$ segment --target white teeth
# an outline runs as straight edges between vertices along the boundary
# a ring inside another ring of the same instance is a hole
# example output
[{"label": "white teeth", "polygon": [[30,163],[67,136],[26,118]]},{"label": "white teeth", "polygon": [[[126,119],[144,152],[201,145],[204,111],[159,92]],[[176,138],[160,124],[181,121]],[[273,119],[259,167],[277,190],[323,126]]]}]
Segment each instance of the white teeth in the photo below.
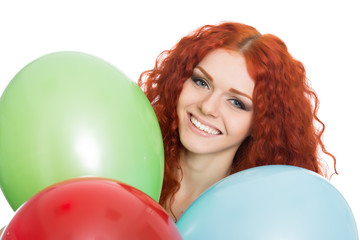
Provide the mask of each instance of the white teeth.
[{"label": "white teeth", "polygon": [[202,124],[198,121],[192,116],[190,118],[191,121],[194,125],[195,126],[199,129],[205,132],[209,133],[213,135],[219,135],[220,133],[220,131],[214,129],[208,126]]}]

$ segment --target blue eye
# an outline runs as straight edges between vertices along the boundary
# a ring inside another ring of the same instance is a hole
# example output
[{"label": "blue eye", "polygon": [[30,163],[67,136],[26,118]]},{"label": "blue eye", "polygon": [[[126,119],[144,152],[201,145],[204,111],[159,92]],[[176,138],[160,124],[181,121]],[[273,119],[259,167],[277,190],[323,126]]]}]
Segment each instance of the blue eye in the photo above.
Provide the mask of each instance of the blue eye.
[{"label": "blue eye", "polygon": [[231,99],[229,100],[233,106],[239,109],[246,110],[247,110],[245,104],[239,100],[237,99]]},{"label": "blue eye", "polygon": [[209,86],[206,81],[198,77],[192,76],[191,79],[196,85],[202,88],[209,88]]}]

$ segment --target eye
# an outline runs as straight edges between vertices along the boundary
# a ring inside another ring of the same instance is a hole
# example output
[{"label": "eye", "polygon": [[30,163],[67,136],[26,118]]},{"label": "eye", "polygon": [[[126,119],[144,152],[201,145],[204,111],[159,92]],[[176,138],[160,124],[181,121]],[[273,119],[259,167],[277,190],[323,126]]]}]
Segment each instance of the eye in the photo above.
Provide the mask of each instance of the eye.
[{"label": "eye", "polygon": [[209,86],[207,82],[203,79],[199,77],[193,76],[192,75],[191,79],[196,85],[202,88],[209,88]]},{"label": "eye", "polygon": [[247,109],[244,103],[241,101],[237,99],[231,99],[229,100],[233,106],[239,109],[246,110],[247,110]]}]

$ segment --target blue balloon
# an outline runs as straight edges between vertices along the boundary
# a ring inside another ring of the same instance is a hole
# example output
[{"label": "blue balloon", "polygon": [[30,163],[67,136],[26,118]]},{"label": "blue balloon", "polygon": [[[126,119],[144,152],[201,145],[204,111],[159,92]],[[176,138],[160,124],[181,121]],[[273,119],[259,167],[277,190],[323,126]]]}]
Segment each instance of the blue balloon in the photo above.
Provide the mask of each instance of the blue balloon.
[{"label": "blue balloon", "polygon": [[336,188],[329,183],[326,179],[315,173],[299,167],[276,165],[252,168],[232,175],[215,184],[199,197],[184,213],[176,224],[184,240],[197,239],[214,239],[273,240],[358,240],[358,233],[354,217],[350,208],[346,201]]}]

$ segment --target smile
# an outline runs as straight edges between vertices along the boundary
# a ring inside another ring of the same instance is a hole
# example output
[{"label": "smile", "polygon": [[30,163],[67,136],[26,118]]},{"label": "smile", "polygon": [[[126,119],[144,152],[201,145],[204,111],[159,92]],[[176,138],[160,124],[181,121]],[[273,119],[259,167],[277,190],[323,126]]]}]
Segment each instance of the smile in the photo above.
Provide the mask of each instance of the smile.
[{"label": "smile", "polygon": [[213,128],[209,126],[203,124],[199,122],[196,118],[191,115],[190,118],[191,123],[198,129],[205,132],[213,135],[218,135],[222,133],[220,131]]}]

